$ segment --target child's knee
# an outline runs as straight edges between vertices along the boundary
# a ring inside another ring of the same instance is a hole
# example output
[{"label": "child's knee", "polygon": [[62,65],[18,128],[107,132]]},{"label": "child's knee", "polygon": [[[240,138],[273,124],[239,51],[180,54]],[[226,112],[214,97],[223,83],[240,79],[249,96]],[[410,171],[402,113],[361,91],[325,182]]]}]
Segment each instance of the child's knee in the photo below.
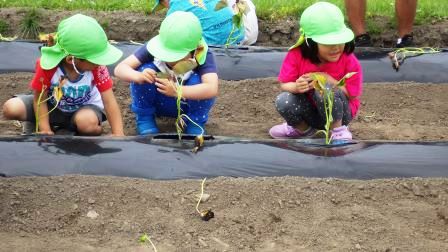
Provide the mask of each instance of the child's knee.
[{"label": "child's knee", "polygon": [[24,120],[26,116],[26,110],[25,105],[23,102],[20,98],[11,98],[3,104],[3,116],[7,119]]},{"label": "child's knee", "polygon": [[281,112],[287,110],[296,104],[295,103],[295,95],[291,93],[287,92],[281,92],[277,97],[275,101],[275,106],[278,112],[283,113]]},{"label": "child's knee", "polygon": [[98,118],[96,114],[93,110],[89,109],[82,109],[76,113],[74,120],[78,133],[84,135],[100,135],[102,131],[102,129]]}]

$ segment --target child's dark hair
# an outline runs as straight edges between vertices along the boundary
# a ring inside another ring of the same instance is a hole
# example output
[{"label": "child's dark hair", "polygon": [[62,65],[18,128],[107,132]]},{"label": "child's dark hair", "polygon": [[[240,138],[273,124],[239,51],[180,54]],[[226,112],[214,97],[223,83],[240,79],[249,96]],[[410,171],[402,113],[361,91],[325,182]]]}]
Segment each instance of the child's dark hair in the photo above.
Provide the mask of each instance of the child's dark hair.
[{"label": "child's dark hair", "polygon": [[[316,42],[311,39],[307,38],[299,47],[303,58],[310,60],[313,64],[320,64],[321,62],[318,56],[318,46]],[[345,42],[344,52],[346,55],[350,54],[354,52],[355,46],[354,40],[351,41],[346,43]]]}]

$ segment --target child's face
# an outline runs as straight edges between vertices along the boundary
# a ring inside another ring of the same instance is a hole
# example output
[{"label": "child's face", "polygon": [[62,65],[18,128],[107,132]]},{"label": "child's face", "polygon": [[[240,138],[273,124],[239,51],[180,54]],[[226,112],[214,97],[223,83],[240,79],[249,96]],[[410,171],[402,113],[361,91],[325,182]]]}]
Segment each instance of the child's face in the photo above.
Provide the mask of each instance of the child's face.
[{"label": "child's face", "polygon": [[178,63],[182,61],[184,61],[189,59],[193,56],[190,55],[192,54],[190,53],[188,54],[183,58],[177,61],[173,62],[166,62],[167,65],[171,68],[177,64]]},{"label": "child's face", "polygon": [[329,45],[318,44],[318,55],[319,59],[323,62],[334,62],[338,61],[344,50],[345,44]]},{"label": "child's face", "polygon": [[182,59],[178,61],[172,62],[166,62],[167,65],[177,74],[184,74],[196,68],[198,65],[195,59],[193,58],[191,53],[190,53]]},{"label": "child's face", "polygon": [[[74,63],[75,63],[77,69],[82,72],[91,71],[97,67],[99,66],[86,60],[80,59],[79,59],[75,57],[74,59]],[[66,60],[69,65],[72,64],[72,57],[70,56],[71,57],[67,57]]]}]

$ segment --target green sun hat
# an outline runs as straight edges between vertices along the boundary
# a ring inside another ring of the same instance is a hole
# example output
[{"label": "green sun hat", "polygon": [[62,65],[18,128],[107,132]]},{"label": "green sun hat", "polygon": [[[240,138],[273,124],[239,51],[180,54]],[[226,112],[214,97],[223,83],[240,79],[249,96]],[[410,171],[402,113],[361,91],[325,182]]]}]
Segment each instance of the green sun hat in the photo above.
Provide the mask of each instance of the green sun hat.
[{"label": "green sun hat", "polygon": [[42,47],[41,51],[42,55],[40,61],[41,67],[44,69],[51,69],[57,66],[65,57],[70,55],[80,59],[83,59],[98,65],[109,65],[115,63],[121,58],[123,53],[118,49],[110,44],[104,31],[95,19],[81,14],[77,14],[60,22],[56,35],[56,45],[49,47]]},{"label": "green sun hat", "polygon": [[335,5],[328,2],[318,2],[305,9],[300,18],[300,27],[301,37],[297,43],[292,48],[298,47],[304,42],[305,38],[310,38],[317,43],[327,45],[344,44],[354,39],[354,32],[346,26],[344,20],[344,16],[340,9]]},{"label": "green sun hat", "polygon": [[160,27],[159,34],[151,39],[147,44],[147,51],[155,57],[165,62],[174,62],[180,60],[186,56],[191,52],[197,49],[196,59],[200,65],[204,64],[208,50],[208,46],[202,35],[202,28],[198,18],[190,12],[176,11],[171,14],[164,19]]},{"label": "green sun hat", "polygon": [[155,3],[155,4],[152,9],[151,12],[154,13],[165,8],[165,6],[160,3],[160,0],[156,0]]}]

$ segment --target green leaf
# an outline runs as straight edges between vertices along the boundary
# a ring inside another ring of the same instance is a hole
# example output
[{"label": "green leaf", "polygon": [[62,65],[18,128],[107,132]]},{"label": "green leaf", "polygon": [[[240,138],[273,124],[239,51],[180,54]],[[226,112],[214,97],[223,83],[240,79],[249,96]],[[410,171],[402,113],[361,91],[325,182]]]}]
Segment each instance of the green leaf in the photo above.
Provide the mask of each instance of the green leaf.
[{"label": "green leaf", "polygon": [[237,13],[239,14],[234,15],[232,19],[233,19],[233,22],[236,27],[241,28],[243,20],[242,18],[242,14],[241,13]]},{"label": "green leaf", "polygon": [[342,79],[338,81],[337,86],[340,87],[345,86],[346,82],[346,79],[348,79],[352,77],[354,75],[358,73],[356,72],[350,72],[346,74]]},{"label": "green leaf", "polygon": [[145,243],[149,240],[147,234],[145,233],[139,237],[139,243]]}]

